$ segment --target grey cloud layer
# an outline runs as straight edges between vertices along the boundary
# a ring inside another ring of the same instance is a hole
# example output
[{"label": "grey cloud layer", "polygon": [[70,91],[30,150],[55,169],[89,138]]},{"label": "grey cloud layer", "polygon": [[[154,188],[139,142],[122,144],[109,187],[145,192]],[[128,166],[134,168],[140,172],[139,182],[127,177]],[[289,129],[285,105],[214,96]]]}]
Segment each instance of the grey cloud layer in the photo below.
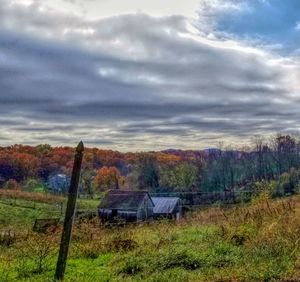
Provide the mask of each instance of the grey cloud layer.
[{"label": "grey cloud layer", "polygon": [[14,5],[4,1],[0,6],[0,27],[0,83],[1,139],[5,144],[17,142],[38,143],[45,142],[71,144],[82,137],[90,144],[102,145],[121,150],[163,148],[171,146],[193,148],[214,145],[218,137],[230,140],[236,140],[256,134],[298,130],[298,124],[300,119],[298,94],[299,89],[292,78],[300,71],[295,63],[283,63],[279,58],[259,50],[249,49],[229,42],[213,41],[191,32],[186,18],[178,16],[156,18],[143,14],[122,15],[95,21],[90,21],[52,11],[42,10],[38,3],[31,6]]}]

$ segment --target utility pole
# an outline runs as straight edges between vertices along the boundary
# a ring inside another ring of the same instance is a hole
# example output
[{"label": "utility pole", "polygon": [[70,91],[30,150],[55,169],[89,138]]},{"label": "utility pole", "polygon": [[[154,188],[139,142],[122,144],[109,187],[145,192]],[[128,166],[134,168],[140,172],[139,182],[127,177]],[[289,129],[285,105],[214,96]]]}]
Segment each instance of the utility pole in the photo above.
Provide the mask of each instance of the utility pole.
[{"label": "utility pole", "polygon": [[76,201],[78,193],[78,187],[82,162],[84,147],[82,140],[77,146],[74,161],[71,180],[68,196],[67,206],[65,216],[62,234],[61,239],[59,254],[57,262],[55,276],[55,280],[63,280],[67,259],[70,241],[71,237],[72,227],[74,219],[74,214],[76,205]]}]

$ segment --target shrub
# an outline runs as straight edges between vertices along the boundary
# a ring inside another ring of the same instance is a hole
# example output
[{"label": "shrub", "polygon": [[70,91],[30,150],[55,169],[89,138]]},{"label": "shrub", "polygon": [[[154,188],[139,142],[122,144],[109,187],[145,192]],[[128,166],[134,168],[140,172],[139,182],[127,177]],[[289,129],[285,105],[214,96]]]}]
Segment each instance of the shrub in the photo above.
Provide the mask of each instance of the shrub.
[{"label": "shrub", "polygon": [[29,179],[27,179],[25,183],[24,182],[23,187],[22,185],[24,191],[33,192],[43,192],[44,190],[44,188],[42,182],[36,179],[32,178]]},{"label": "shrub", "polygon": [[234,246],[228,243],[222,242],[218,242],[220,243],[215,244],[211,247],[207,253],[207,264],[210,266],[218,268],[226,267],[230,265],[232,265],[238,262],[242,257],[241,251],[239,247]]},{"label": "shrub", "polygon": [[289,194],[287,195],[294,194],[297,192],[297,188],[299,184],[299,177],[300,179],[299,171],[292,167],[288,173],[284,173],[280,176],[279,183],[280,187],[284,194]]},{"label": "shrub", "polygon": [[14,232],[10,230],[5,232],[0,233],[0,245],[3,246],[8,247],[12,245],[16,240],[16,236]]},{"label": "shrub", "polygon": [[165,270],[166,269],[181,267],[188,270],[194,270],[201,267],[205,265],[205,263],[204,259],[198,257],[193,253],[184,249],[182,250],[171,251],[161,257],[158,261],[157,267]]},{"label": "shrub", "polygon": [[20,245],[16,247],[18,251],[16,255],[17,259],[16,269],[20,277],[25,277],[33,273],[39,274],[43,272],[49,268],[51,258],[53,254],[54,250],[54,243],[53,238],[43,235],[35,235],[31,234],[27,239],[25,244],[21,242],[19,243]]},{"label": "shrub", "polygon": [[86,243],[80,243],[76,244],[77,251],[80,257],[92,259],[95,259],[99,257],[99,256],[104,250],[102,242],[92,240]]},{"label": "shrub", "polygon": [[129,251],[134,249],[137,248],[138,244],[133,240],[131,239],[127,239],[115,240],[115,239],[107,243],[107,248],[112,251]]},{"label": "shrub", "polygon": [[14,179],[10,179],[4,184],[4,188],[10,190],[21,190],[21,187],[18,182]]},{"label": "shrub", "polygon": [[118,231],[110,238],[109,239],[106,244],[106,249],[109,251],[113,251],[117,252],[124,251],[130,251],[136,249],[138,246],[137,242],[134,240],[133,239],[132,232],[128,231],[130,230],[119,231],[115,230]]},{"label": "shrub", "polygon": [[134,275],[144,270],[145,266],[145,262],[138,256],[132,255],[132,254],[123,257],[121,262],[120,263],[117,267],[117,273],[121,274]]}]

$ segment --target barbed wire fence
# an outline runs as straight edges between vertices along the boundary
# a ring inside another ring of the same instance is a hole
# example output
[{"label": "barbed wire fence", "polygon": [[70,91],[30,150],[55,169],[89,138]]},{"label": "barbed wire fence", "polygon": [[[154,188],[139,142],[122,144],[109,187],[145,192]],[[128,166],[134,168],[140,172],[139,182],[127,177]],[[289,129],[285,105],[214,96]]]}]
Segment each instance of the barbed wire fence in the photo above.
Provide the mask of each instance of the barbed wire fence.
[{"label": "barbed wire fence", "polygon": [[[179,208],[185,212],[189,211],[190,212],[214,206],[215,207],[226,207],[238,204],[243,204],[249,202],[254,197],[258,195],[260,191],[252,190],[237,190],[233,191],[217,191],[211,192],[205,191],[194,191],[190,192],[184,191],[160,192],[149,192],[150,197],[175,197],[180,198]],[[7,198],[0,197],[0,203],[24,208],[37,209],[43,209],[43,205],[48,205],[48,209],[52,210],[51,214],[60,217],[64,214],[66,201],[54,202],[49,202],[49,203],[19,199],[16,197]],[[84,220],[90,216],[94,217],[98,216],[98,205],[94,207],[87,207],[78,202],[76,210],[76,218],[79,220],[83,219]],[[150,224],[153,220],[143,220],[145,221],[131,222],[128,224]],[[100,202],[105,193],[99,194],[92,200]],[[123,221],[115,223],[110,223],[109,226],[119,226],[125,224]],[[121,190],[119,194],[115,192],[115,196],[125,196],[127,191]],[[132,209],[138,210],[139,206],[131,206]],[[128,194],[134,192],[128,190]],[[87,199],[81,195],[81,198]]]},{"label": "barbed wire fence", "polygon": [[[175,197],[180,198],[183,202],[183,206],[200,206],[207,205],[215,203],[226,204],[245,202],[249,201],[254,196],[258,195],[259,191],[249,190],[237,190],[233,191],[218,191],[208,192],[198,191],[189,192],[183,191],[161,192],[149,192],[150,197]],[[39,203],[40,204],[51,205],[63,213],[65,201],[40,202],[39,200],[23,199],[18,197],[17,195],[13,196],[0,196],[0,203],[9,205],[35,209]],[[79,202],[77,205],[77,209],[91,211],[93,208],[88,208],[83,205]],[[115,196],[123,196],[127,192],[123,190],[119,193],[114,193]],[[105,193],[97,196],[93,200],[98,200],[100,204],[101,199]],[[80,194],[80,198],[87,200],[89,200],[88,196],[84,194]],[[134,191],[128,191],[129,194]]]}]

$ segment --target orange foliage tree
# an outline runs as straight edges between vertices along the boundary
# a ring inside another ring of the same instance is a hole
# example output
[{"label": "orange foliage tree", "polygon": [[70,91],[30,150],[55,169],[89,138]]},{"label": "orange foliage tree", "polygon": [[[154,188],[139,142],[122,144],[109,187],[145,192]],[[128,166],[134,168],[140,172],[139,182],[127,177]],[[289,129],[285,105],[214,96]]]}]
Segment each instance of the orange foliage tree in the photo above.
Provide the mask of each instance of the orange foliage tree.
[{"label": "orange foliage tree", "polygon": [[109,167],[105,166],[101,168],[97,171],[97,172],[93,182],[95,190],[99,191],[103,191],[109,189],[119,189],[119,182],[121,178],[121,176],[119,170],[115,167]]}]

